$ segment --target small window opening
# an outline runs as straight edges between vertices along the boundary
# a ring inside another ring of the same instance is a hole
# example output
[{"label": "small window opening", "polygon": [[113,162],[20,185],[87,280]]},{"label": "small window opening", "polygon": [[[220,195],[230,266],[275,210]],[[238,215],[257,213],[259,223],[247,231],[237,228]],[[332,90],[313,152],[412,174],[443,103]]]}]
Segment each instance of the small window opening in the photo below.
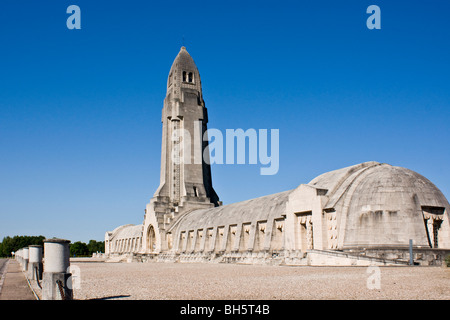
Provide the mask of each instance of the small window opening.
[{"label": "small window opening", "polygon": [[193,188],[194,192],[194,196],[197,197],[198,197],[198,191],[197,187],[194,186]]}]

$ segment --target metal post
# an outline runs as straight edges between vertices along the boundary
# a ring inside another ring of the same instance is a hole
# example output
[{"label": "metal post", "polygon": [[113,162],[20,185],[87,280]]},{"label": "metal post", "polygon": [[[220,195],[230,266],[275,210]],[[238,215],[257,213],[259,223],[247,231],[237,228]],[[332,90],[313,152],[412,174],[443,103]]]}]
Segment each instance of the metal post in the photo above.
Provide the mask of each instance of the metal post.
[{"label": "metal post", "polygon": [[411,238],[409,241],[409,252],[410,258],[409,265],[414,265],[413,254],[413,241]]}]

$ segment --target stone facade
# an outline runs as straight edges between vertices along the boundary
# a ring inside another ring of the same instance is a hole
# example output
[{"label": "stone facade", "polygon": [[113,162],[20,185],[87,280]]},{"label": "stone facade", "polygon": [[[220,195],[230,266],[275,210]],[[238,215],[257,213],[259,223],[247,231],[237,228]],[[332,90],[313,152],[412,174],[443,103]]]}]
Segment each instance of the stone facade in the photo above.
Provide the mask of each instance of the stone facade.
[{"label": "stone facade", "polygon": [[112,231],[105,234],[105,255],[117,254],[118,255],[130,253],[137,253],[141,251],[142,245],[142,225],[133,225],[129,224],[129,225],[120,226]]},{"label": "stone facade", "polygon": [[[423,264],[436,264],[450,248],[449,202],[437,187],[426,178],[417,173],[407,169],[373,161],[359,164],[322,174],[308,183],[299,185],[296,189],[223,206],[212,186],[211,171],[202,152],[207,145],[201,138],[207,127],[207,112],[203,99],[199,72],[193,60],[183,46],[170,69],[162,117],[163,122],[160,185],[146,208],[143,224],[139,226],[123,226],[105,234],[106,255],[125,255],[129,259],[171,261],[203,261],[314,265],[336,264],[341,265],[386,264],[406,263],[404,253],[412,238],[415,250],[422,250]],[[198,156],[202,161],[175,161],[187,155],[179,151],[181,143],[193,150],[190,160]],[[184,128],[195,141],[190,141],[182,134],[173,134]],[[439,257],[429,251],[440,250]]]}]

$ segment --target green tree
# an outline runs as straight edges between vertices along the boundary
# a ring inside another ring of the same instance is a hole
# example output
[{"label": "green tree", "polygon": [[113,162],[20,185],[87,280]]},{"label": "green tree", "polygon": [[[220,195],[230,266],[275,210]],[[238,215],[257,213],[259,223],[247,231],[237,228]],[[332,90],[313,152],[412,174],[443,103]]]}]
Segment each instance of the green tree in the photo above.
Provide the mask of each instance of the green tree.
[{"label": "green tree", "polygon": [[100,252],[104,252],[104,241],[102,241],[90,240],[88,244],[87,245],[89,251],[89,255],[92,255],[93,253]]},{"label": "green tree", "polygon": [[85,256],[89,256],[89,251],[87,246],[86,243],[79,241],[72,244],[70,244],[70,256],[75,257]]},{"label": "green tree", "polygon": [[46,238],[42,235],[38,236],[19,236],[17,235],[13,237],[8,236],[3,238],[2,242],[0,244],[0,257],[11,257],[11,252],[15,252],[20,249],[26,247],[30,245],[39,245],[43,246],[43,240]]}]

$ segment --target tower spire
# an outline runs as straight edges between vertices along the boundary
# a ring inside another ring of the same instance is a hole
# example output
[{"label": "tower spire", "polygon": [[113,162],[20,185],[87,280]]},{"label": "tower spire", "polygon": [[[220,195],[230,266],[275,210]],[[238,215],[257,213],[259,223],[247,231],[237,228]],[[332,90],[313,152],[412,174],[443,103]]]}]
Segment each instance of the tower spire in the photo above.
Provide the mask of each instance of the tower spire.
[{"label": "tower spire", "polygon": [[144,232],[157,221],[158,227],[154,229],[156,233],[164,233],[166,228],[181,214],[190,210],[213,207],[221,204],[217,195],[212,186],[211,169],[209,163],[204,157],[204,151],[209,143],[202,140],[207,129],[208,115],[202,95],[202,89],[200,75],[195,62],[183,45],[171,66],[167,82],[167,91],[162,112],[162,138],[161,161],[160,184],[151,201],[147,206],[144,227]]}]

